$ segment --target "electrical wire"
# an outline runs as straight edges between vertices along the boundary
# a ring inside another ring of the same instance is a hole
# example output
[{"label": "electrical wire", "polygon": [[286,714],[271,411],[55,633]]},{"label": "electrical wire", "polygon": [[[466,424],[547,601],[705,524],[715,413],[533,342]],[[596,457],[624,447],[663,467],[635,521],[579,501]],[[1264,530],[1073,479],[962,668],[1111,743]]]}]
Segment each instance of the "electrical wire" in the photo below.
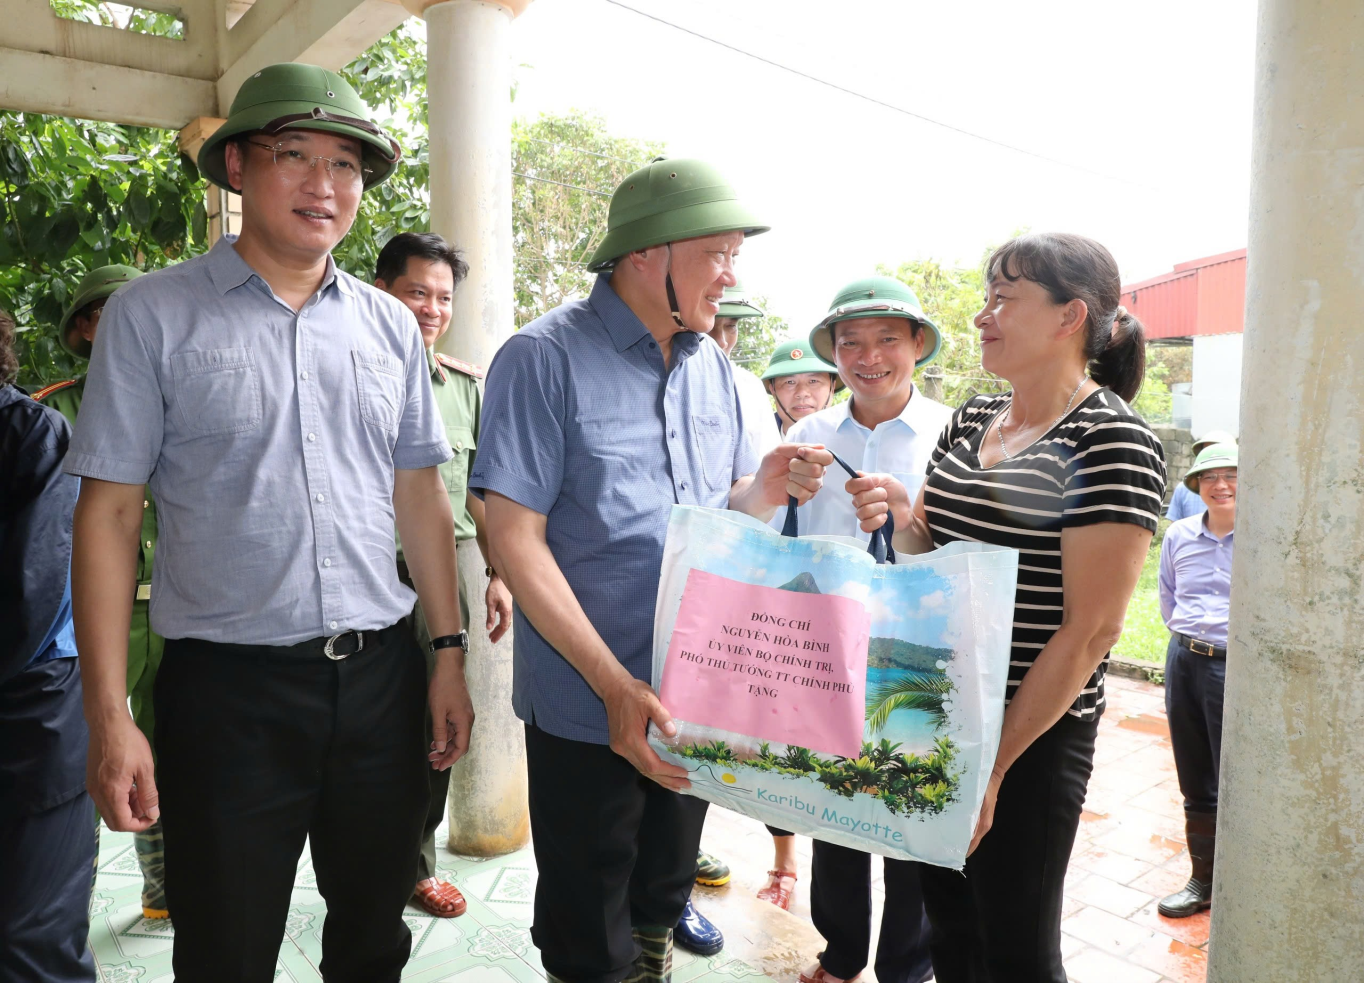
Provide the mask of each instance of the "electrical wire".
[{"label": "electrical wire", "polygon": [[533,176],[520,172],[513,171],[514,176],[520,177],[528,180],[581,191],[609,199],[613,196],[611,193],[585,187],[581,186]]},{"label": "electrical wire", "polygon": [[608,4],[615,6],[780,70],[886,109],[994,146],[1056,165],[1082,172],[1107,180],[1150,190],[1161,190],[1155,187],[1083,166],[1073,162],[1047,156],[925,115],[820,77],[712,37],[617,0],[602,0]]}]

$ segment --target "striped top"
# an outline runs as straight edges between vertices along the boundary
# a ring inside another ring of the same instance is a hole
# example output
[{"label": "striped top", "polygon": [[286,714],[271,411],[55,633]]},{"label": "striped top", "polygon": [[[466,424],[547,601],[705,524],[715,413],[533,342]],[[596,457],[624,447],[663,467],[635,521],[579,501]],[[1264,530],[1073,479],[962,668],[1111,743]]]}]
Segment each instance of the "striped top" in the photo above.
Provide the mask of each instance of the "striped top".
[{"label": "striped top", "polygon": [[[989,469],[980,466],[979,453],[982,438],[997,414],[1010,404],[1011,394],[979,394],[962,405],[940,437],[928,469],[924,504],[935,548],[954,541],[984,542],[1020,550],[1008,690],[1010,696],[1062,621],[1061,531],[1065,528],[1109,522],[1130,523],[1155,531],[1167,478],[1162,445],[1144,421],[1114,393],[1101,387],[1093,392],[1055,426],[1025,450]],[[1067,712],[1073,716],[1092,721],[1103,711],[1107,654]]]}]

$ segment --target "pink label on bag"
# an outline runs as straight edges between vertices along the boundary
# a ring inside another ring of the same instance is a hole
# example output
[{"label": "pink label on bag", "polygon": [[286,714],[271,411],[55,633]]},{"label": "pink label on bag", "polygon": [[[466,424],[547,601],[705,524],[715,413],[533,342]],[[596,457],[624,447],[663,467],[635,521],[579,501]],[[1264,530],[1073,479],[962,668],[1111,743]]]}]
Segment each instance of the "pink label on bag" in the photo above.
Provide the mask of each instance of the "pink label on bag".
[{"label": "pink label on bag", "polygon": [[856,757],[860,752],[865,720],[865,676],[871,618],[862,603],[850,598],[820,593],[812,575],[803,573],[782,588],[755,586],[694,569],[689,572],[664,665],[660,698],[671,714],[678,719],[751,736],[756,740],[801,746],[822,753]]}]

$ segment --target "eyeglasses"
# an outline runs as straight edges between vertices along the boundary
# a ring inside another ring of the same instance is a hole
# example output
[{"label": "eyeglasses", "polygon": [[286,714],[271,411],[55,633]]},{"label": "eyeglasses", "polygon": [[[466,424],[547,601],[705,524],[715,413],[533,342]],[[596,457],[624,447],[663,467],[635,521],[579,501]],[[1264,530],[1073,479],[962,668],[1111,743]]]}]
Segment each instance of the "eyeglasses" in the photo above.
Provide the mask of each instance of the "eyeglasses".
[{"label": "eyeglasses", "polygon": [[293,178],[301,179],[316,166],[317,161],[322,161],[330,178],[339,186],[350,188],[360,185],[372,170],[351,159],[309,155],[294,149],[286,148],[281,144],[269,145],[248,140],[249,144],[271,152],[274,165]]},{"label": "eyeglasses", "polygon": [[1198,475],[1199,484],[1216,484],[1218,481],[1223,480],[1230,484],[1237,484],[1237,471],[1226,471],[1224,472],[1204,472]]}]

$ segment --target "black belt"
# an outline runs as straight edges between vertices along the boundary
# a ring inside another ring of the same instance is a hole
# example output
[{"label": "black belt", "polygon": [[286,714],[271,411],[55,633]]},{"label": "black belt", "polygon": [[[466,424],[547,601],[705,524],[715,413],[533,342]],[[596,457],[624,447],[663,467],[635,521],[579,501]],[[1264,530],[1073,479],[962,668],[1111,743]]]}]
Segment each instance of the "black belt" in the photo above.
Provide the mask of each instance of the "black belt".
[{"label": "black belt", "polygon": [[288,646],[255,645],[208,641],[191,639],[196,645],[207,645],[228,655],[256,656],[263,655],[272,657],[313,659],[324,656],[334,661],[340,661],[365,649],[389,642],[394,634],[405,630],[405,622],[400,622],[382,629],[361,631],[351,629],[329,636],[321,636]]},{"label": "black belt", "polygon": [[1185,648],[1195,654],[1207,656],[1212,658],[1225,659],[1227,652],[1225,647],[1216,646],[1211,643],[1180,633],[1175,633],[1176,637]]}]

